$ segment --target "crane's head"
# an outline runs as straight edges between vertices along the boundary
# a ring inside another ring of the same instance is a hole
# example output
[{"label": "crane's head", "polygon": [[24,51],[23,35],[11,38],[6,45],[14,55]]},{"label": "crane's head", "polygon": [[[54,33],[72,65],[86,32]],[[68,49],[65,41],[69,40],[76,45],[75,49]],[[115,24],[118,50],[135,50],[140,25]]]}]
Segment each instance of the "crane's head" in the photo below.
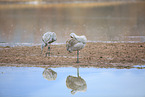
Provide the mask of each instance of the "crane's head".
[{"label": "crane's head", "polygon": [[77,35],[75,33],[71,33],[70,36],[71,38],[75,38]]}]

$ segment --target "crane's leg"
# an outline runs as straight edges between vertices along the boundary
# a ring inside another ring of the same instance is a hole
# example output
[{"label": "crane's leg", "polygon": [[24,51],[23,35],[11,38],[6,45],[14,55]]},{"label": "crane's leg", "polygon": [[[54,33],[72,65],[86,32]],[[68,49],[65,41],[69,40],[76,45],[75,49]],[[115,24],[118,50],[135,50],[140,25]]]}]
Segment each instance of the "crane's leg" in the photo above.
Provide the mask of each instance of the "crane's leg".
[{"label": "crane's leg", "polygon": [[43,52],[43,48],[47,46],[47,44],[46,43],[42,43],[41,48],[41,55]]},{"label": "crane's leg", "polygon": [[79,63],[79,51],[77,51],[77,59],[76,63]]},{"label": "crane's leg", "polygon": [[41,55],[43,51],[43,48],[45,47],[41,46]]},{"label": "crane's leg", "polygon": [[41,55],[43,51],[43,50],[42,48],[41,51]]},{"label": "crane's leg", "polygon": [[46,55],[47,58],[47,53],[49,57],[50,55],[50,44],[48,44],[48,49]]},{"label": "crane's leg", "polygon": [[77,77],[79,77],[79,66],[77,69]]},{"label": "crane's leg", "polygon": [[50,43],[48,46],[48,56],[50,56]]}]

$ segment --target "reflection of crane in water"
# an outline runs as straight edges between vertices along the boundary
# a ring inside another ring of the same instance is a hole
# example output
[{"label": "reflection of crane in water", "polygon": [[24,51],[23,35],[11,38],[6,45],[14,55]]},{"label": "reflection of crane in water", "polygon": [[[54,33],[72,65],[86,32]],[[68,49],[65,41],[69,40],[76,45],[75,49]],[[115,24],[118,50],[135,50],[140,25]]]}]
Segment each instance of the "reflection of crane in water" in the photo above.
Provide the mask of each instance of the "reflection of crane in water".
[{"label": "reflection of crane in water", "polygon": [[[41,50],[41,54],[43,52],[43,48],[47,46],[48,44],[48,49],[46,55],[47,57],[47,53],[50,57],[50,44],[55,41],[57,40],[55,32],[46,32],[42,37],[43,45],[42,43]],[[49,52],[48,53],[48,51],[49,51]]]},{"label": "reflection of crane in water", "polygon": [[45,71],[44,69],[42,76],[43,74],[43,77],[49,81],[56,80],[57,76],[57,73],[51,69],[45,68]]},{"label": "reflection of crane in water", "polygon": [[86,38],[84,35],[81,36],[77,36],[75,33],[71,33],[70,36],[72,39],[68,40],[66,43],[66,45],[67,51],[72,52],[73,51],[77,51],[77,63],[79,63],[79,51],[80,49],[81,51],[82,47],[83,49],[86,44],[87,39]]},{"label": "reflection of crane in water", "polygon": [[67,88],[72,89],[71,94],[73,94],[73,96],[76,92],[80,91],[81,92],[85,92],[87,89],[87,85],[84,79],[82,79],[79,75],[79,68],[77,68],[77,77],[69,75],[66,80],[66,84]]}]

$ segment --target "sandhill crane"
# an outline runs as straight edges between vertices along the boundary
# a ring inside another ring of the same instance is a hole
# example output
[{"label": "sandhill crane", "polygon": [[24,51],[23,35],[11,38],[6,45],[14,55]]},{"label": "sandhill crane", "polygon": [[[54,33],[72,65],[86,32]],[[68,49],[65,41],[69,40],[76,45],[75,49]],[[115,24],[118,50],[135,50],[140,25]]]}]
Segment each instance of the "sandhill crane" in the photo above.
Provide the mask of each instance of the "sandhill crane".
[{"label": "sandhill crane", "polygon": [[87,85],[85,80],[79,76],[79,68],[77,68],[77,78],[76,76],[72,76],[72,75],[67,76],[66,83],[67,88],[72,89],[71,94],[73,94],[73,95],[77,92],[85,92],[87,89]]},{"label": "sandhill crane", "polygon": [[81,51],[82,47],[83,49],[86,44],[87,39],[86,38],[84,35],[80,36],[76,35],[75,33],[71,33],[70,35],[71,39],[66,42],[66,45],[67,51],[72,52],[73,51],[77,51],[77,59],[76,63],[79,63],[79,51],[80,49]]},{"label": "sandhill crane", "polygon": [[[47,57],[47,53],[50,57],[50,44],[55,41],[57,40],[57,38],[55,32],[47,32],[42,36],[42,40],[43,42],[41,48],[41,55],[43,51],[43,48],[47,46],[48,44],[48,49],[46,55]],[[48,53],[48,51],[49,51],[49,52]]]},{"label": "sandhill crane", "polygon": [[49,81],[51,81],[56,80],[57,76],[57,72],[56,72],[51,69],[45,68],[45,69],[42,74],[44,78],[48,80]]}]

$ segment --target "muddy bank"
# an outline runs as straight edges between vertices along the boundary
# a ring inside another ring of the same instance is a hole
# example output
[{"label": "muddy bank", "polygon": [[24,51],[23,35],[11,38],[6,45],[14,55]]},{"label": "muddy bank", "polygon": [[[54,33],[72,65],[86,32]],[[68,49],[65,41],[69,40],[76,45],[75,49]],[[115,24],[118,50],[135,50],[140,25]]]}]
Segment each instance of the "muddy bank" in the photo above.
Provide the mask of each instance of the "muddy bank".
[{"label": "muddy bank", "polygon": [[67,51],[65,45],[52,45],[51,48],[51,57],[45,57],[45,53],[47,50],[47,48],[45,48],[43,54],[41,54],[41,51],[40,46],[26,47],[27,46],[21,47],[12,47],[6,46],[8,47],[0,47],[0,66],[10,65],[15,64],[19,64],[19,66],[26,66],[24,65],[29,64],[29,66],[48,66],[53,67],[53,66],[57,67],[75,66],[80,66],[99,67],[106,67],[104,68],[111,67],[130,67],[134,65],[145,65],[145,43],[87,43],[85,47],[85,48],[80,51],[80,63],[75,63],[76,61],[76,52],[70,53]]}]

